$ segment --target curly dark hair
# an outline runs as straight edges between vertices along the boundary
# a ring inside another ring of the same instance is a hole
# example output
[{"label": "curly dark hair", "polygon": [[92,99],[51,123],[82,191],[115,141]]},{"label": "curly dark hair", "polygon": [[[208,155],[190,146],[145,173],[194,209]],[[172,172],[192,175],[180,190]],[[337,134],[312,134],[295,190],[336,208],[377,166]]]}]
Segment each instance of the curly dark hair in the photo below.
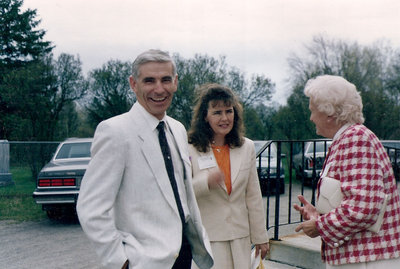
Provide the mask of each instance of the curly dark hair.
[{"label": "curly dark hair", "polygon": [[205,84],[200,86],[197,90],[198,94],[191,123],[191,126],[188,132],[188,140],[199,152],[208,152],[210,148],[210,144],[213,139],[213,131],[209,124],[205,119],[208,112],[209,102],[214,108],[219,102],[223,102],[227,106],[232,106],[234,111],[234,121],[232,130],[225,136],[225,142],[232,148],[243,146],[244,139],[243,108],[234,93],[230,88],[214,83],[212,84]]}]

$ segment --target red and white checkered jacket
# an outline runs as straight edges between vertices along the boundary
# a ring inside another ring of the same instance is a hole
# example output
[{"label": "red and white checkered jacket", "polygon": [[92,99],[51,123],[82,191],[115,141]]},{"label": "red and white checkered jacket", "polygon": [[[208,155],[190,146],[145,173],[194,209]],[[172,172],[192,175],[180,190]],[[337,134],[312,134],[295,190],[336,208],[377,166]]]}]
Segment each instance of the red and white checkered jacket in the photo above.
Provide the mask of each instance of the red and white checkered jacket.
[{"label": "red and white checkered jacket", "polygon": [[[362,125],[352,125],[342,132],[338,138],[333,141],[326,163],[330,163],[327,176],[341,181],[341,192],[344,197],[339,207],[319,217],[317,221],[317,226],[323,242],[322,247],[322,260],[331,265],[335,265],[373,261],[400,257],[400,208],[399,195],[390,161],[384,148],[374,133]],[[386,211],[380,231],[376,233],[366,230],[375,223],[384,201],[385,194],[388,195]]]}]

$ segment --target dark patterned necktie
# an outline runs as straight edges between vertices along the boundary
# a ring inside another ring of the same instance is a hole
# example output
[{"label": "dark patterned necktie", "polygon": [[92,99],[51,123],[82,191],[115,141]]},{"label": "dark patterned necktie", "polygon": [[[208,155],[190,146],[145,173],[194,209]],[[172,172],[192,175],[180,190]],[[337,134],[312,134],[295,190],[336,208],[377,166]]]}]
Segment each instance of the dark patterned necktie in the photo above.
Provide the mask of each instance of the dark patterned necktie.
[{"label": "dark patterned necktie", "polygon": [[159,134],[158,136],[160,145],[164,159],[165,166],[167,171],[171,186],[173,190],[174,195],[182,223],[183,224],[185,223],[185,219],[183,210],[178,190],[176,180],[174,174],[174,170],[171,153],[168,144],[164,128],[164,122],[162,121],[161,120],[157,127]]}]

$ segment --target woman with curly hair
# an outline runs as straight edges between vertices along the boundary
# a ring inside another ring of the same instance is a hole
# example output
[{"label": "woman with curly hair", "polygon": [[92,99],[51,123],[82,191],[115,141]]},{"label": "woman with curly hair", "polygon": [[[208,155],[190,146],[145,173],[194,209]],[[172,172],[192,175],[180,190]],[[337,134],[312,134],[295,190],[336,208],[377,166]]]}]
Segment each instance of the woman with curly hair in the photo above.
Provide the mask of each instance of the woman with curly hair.
[{"label": "woman with curly hair", "polygon": [[214,268],[235,268],[239,269],[250,268],[251,258],[251,245],[254,244],[256,248],[256,255],[260,254],[263,259],[266,255],[269,249],[265,220],[264,210],[256,167],[254,142],[244,136],[243,110],[241,105],[231,89],[218,84],[207,84],[200,87],[199,94],[194,110],[191,128],[188,135],[190,159],[192,163],[193,185],[202,218],[203,223],[209,236],[214,257]]}]

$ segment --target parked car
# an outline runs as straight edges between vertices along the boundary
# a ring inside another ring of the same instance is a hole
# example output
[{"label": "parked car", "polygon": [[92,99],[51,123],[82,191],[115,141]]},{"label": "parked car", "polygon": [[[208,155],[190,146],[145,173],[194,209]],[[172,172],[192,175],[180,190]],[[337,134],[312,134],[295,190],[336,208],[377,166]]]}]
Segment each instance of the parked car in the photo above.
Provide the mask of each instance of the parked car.
[{"label": "parked car", "polygon": [[280,172],[277,176],[277,167],[278,161],[277,152],[277,148],[276,144],[270,141],[263,141],[259,140],[254,142],[256,154],[256,158],[257,168],[261,191],[263,196],[267,196],[271,194],[275,193],[276,188],[276,184],[279,179],[279,193],[282,194],[285,192],[285,184],[284,180],[285,178],[284,171],[284,167],[282,164],[282,158],[284,157],[283,153],[279,159],[280,165]]},{"label": "parked car", "polygon": [[[293,157],[293,167],[296,172],[296,178],[305,180],[303,182],[308,185],[312,185],[319,177],[328,149],[332,142],[333,141],[327,140],[319,140],[315,141],[309,141],[305,142],[303,152],[302,146],[299,153],[295,154]],[[315,154],[314,151],[314,144],[315,146]]]},{"label": "parked car", "polygon": [[400,140],[380,140],[383,145],[387,150],[389,157],[391,161],[395,177],[397,181],[400,181]]},{"label": "parked car", "polygon": [[82,178],[87,168],[90,158],[90,151],[92,140],[91,138],[72,138],[64,141],[58,146],[52,158],[41,170],[37,179],[36,189],[33,193],[33,197],[36,203],[42,205],[42,209],[47,212],[49,218],[54,219],[59,217],[64,214],[76,214],[76,204]]}]

